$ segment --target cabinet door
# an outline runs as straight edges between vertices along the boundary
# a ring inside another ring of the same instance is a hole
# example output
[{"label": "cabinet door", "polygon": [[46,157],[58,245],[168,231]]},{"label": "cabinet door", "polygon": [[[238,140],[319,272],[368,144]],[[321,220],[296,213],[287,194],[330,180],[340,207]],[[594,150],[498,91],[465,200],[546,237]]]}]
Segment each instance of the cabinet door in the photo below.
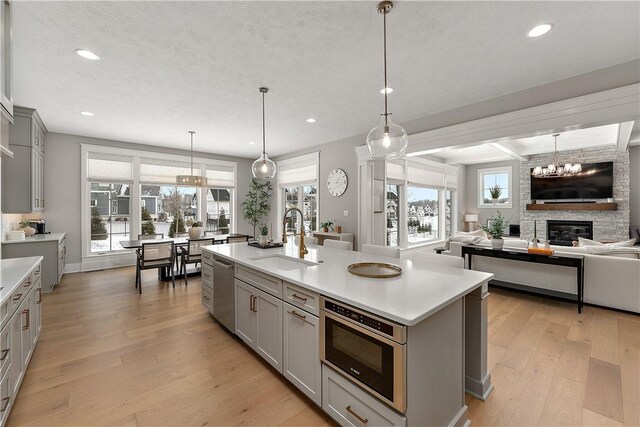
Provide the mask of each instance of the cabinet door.
[{"label": "cabinet door", "polygon": [[279,299],[262,291],[255,289],[257,300],[254,304],[257,316],[257,328],[256,351],[275,368],[282,373],[282,301]]},{"label": "cabinet door", "polygon": [[236,279],[235,282],[235,319],[236,333],[246,344],[255,349],[256,335],[256,330],[255,293],[257,290],[250,285]]},{"label": "cabinet door", "polygon": [[30,313],[32,316],[32,322],[33,322],[30,326],[30,334],[32,346],[32,351],[35,347],[40,334],[41,326],[42,307],[41,302],[42,298],[41,283],[41,279],[39,278],[36,283],[32,292],[30,308],[31,308]]},{"label": "cabinet door", "polygon": [[[39,193],[41,209],[44,210],[45,206],[44,183],[44,158],[43,156],[39,156],[39,170],[38,181]],[[41,140],[41,149],[42,147],[42,139]],[[41,136],[42,137],[42,133]]]},{"label": "cabinet door", "polygon": [[33,298],[33,292],[31,292],[24,300],[16,314],[20,316],[22,324],[21,329],[22,362],[23,370],[25,370],[31,356],[33,348],[31,337],[31,332],[34,325],[33,312],[31,306]]},{"label": "cabinet door", "polygon": [[319,406],[321,405],[321,366],[319,348],[319,321],[317,317],[287,303],[284,303],[283,340],[284,340],[283,375]]},{"label": "cabinet door", "polygon": [[57,282],[55,283],[60,283],[62,277],[64,273],[65,264],[66,252],[66,247],[63,243],[63,245],[59,246],[58,253],[58,259],[57,278]]},{"label": "cabinet door", "polygon": [[39,161],[37,153],[35,150],[31,150],[31,184],[32,210],[39,210],[40,206],[39,191]]},{"label": "cabinet door", "polygon": [[10,375],[3,370],[2,372],[0,384],[0,425],[4,425],[9,413],[10,406],[12,405],[12,394],[10,388]]},{"label": "cabinet door", "polygon": [[9,383],[10,389],[10,394],[14,396],[17,394],[18,388],[22,378],[23,371],[22,344],[21,345],[22,336],[23,316],[18,309],[11,318],[10,328],[11,326],[11,354],[10,377]]}]

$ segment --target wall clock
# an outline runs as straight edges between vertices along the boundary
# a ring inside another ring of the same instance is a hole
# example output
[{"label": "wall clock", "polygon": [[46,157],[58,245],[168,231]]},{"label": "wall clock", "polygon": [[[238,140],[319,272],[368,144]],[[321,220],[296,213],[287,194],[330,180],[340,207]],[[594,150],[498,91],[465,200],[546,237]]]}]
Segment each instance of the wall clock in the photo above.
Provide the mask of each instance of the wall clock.
[{"label": "wall clock", "polygon": [[327,183],[327,187],[331,195],[335,197],[339,197],[343,195],[347,188],[348,183],[348,179],[346,174],[344,170],[340,169],[335,169],[329,173]]}]

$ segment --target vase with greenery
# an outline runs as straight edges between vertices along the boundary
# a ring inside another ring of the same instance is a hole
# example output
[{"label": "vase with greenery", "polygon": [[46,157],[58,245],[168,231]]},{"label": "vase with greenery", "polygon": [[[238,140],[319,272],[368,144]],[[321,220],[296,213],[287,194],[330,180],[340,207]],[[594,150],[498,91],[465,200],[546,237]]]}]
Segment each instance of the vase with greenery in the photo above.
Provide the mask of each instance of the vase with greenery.
[{"label": "vase with greenery", "polygon": [[504,241],[502,237],[508,225],[508,221],[504,217],[500,211],[497,211],[497,214],[493,217],[491,219],[488,226],[481,226],[481,227],[489,237],[490,236],[492,247],[495,249],[501,249],[504,245]]},{"label": "vase with greenery", "polygon": [[191,226],[189,230],[189,237],[192,239],[197,239],[202,237],[203,231],[203,227],[202,229],[203,223],[200,221],[194,221]]},{"label": "vase with greenery", "polygon": [[244,218],[253,226],[253,235],[256,236],[256,228],[262,219],[268,215],[270,208],[269,200],[271,196],[272,186],[271,182],[267,180],[257,178],[253,178],[250,183],[250,187],[245,199],[241,204]]},{"label": "vase with greenery", "polygon": [[331,227],[332,230],[334,223],[332,220],[328,220],[320,223],[320,228],[322,228],[324,232],[328,232]]},{"label": "vase with greenery", "polygon": [[30,221],[28,220],[23,220],[18,224],[20,224],[20,228],[24,231],[25,236],[28,237],[32,236],[35,234],[36,230],[30,226]]},{"label": "vase with greenery", "polygon": [[156,233],[155,226],[153,223],[152,218],[148,210],[144,207],[142,207],[141,212],[141,233],[145,235],[150,235]]},{"label": "vase with greenery", "polygon": [[496,184],[495,186],[491,187],[489,187],[489,192],[492,199],[492,204],[497,204],[500,197],[502,193],[502,190],[500,186]]},{"label": "vase with greenery", "polygon": [[267,245],[268,243],[268,239],[269,229],[267,225],[263,223],[262,223],[259,228],[260,233],[259,240],[259,244],[263,246]]},{"label": "vase with greenery", "polygon": [[107,231],[106,227],[103,221],[98,209],[96,207],[92,207],[91,212],[91,240],[105,240],[108,238]]}]

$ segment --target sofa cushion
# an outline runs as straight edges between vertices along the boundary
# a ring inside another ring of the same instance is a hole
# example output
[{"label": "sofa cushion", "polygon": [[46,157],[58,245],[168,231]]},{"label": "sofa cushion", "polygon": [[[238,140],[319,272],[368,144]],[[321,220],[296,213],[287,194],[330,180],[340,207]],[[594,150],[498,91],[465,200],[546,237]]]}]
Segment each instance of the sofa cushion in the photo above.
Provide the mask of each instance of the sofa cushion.
[{"label": "sofa cushion", "polygon": [[600,242],[589,239],[584,238],[579,236],[579,247],[594,246],[601,246],[624,247],[633,247],[636,241],[635,239],[605,244]]}]

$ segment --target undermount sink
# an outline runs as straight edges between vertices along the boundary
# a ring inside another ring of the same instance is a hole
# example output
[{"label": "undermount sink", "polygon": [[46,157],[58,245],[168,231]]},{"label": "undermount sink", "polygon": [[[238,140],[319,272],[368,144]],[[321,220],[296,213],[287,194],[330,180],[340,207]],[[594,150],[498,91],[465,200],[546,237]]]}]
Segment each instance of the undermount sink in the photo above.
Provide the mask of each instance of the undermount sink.
[{"label": "undermount sink", "polygon": [[271,255],[251,258],[250,259],[259,263],[263,265],[285,271],[299,269],[319,265],[319,263],[291,257],[279,254]]}]

